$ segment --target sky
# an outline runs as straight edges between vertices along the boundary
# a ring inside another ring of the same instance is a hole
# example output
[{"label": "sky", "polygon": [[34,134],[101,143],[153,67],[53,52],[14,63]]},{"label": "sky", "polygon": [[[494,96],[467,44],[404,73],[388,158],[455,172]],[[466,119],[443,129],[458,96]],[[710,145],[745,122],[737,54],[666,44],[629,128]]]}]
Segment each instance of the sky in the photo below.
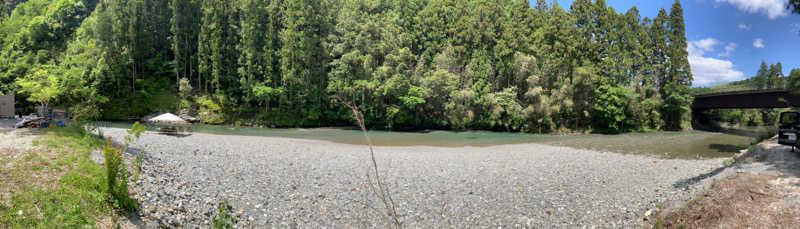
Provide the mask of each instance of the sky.
[{"label": "sky", "polygon": [[[792,68],[800,68],[800,15],[791,13],[785,8],[786,0],[680,0],[684,10],[690,64],[694,78],[693,86],[709,86],[749,78],[755,75],[762,60],[768,65],[781,61],[784,75],[788,75]],[[607,4],[619,12],[624,12],[634,5],[639,9],[641,16],[653,18],[662,7],[669,11],[674,0],[606,0]],[[557,0],[564,9],[568,9],[573,0]]]}]

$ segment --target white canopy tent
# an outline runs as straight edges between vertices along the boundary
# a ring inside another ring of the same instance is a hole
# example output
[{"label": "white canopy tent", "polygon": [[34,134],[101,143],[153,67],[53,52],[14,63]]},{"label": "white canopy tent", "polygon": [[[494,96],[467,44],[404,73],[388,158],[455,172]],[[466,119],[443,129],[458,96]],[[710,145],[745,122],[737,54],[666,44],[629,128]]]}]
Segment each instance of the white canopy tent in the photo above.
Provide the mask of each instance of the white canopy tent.
[{"label": "white canopy tent", "polygon": [[171,113],[164,113],[148,120],[148,122],[153,123],[161,123],[180,124],[187,124],[188,122],[181,118]]}]

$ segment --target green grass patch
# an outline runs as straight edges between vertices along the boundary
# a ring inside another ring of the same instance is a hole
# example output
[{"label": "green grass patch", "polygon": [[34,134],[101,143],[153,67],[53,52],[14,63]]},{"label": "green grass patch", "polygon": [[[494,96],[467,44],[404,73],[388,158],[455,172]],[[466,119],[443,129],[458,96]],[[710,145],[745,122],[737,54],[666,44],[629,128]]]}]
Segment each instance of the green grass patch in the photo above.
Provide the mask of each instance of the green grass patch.
[{"label": "green grass patch", "polygon": [[729,166],[736,163],[737,161],[737,159],[736,158],[732,158],[730,159],[724,160],[722,164],[725,167]]},{"label": "green grass patch", "polygon": [[93,162],[89,158],[90,151],[102,145],[103,140],[87,133],[83,130],[82,126],[76,125],[69,127],[44,129],[44,134],[36,139],[35,144],[45,146],[44,150],[29,153],[22,160],[27,163],[15,163],[14,167],[3,171],[3,175],[13,175],[22,180],[35,178],[43,174],[58,175],[58,179],[50,180],[42,180],[11,189],[11,199],[0,204],[0,228],[71,228],[94,227],[96,220],[111,213],[113,209],[109,203],[103,167]]}]

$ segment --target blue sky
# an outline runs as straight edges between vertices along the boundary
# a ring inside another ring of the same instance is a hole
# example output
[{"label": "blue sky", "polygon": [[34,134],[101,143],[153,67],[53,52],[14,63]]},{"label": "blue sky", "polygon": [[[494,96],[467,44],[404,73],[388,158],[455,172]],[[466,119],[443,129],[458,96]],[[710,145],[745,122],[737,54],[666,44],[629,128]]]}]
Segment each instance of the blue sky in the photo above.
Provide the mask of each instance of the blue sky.
[{"label": "blue sky", "polygon": [[[687,39],[689,43],[690,61],[694,78],[693,86],[708,86],[748,78],[754,76],[762,60],[770,64],[780,61],[783,67],[783,73],[788,75],[792,68],[800,68],[800,15],[792,14],[784,8],[786,0],[681,0],[686,25]],[[662,6],[668,12],[674,0],[606,0],[608,5],[612,6],[619,12],[623,12],[635,5],[639,9],[642,16],[654,17]],[[573,0],[557,0],[563,8],[568,9]]]}]

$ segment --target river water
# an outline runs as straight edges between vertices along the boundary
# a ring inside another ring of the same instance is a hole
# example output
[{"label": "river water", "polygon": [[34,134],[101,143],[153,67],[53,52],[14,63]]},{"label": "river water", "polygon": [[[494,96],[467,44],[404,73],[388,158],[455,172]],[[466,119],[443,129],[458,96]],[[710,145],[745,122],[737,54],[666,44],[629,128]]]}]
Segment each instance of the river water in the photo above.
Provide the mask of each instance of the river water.
[{"label": "river water", "polygon": [[[614,135],[594,134],[581,134],[559,135],[514,133],[482,131],[466,131],[462,132],[448,131],[406,132],[382,131],[368,131],[374,145],[383,146],[412,146],[417,145],[451,147],[482,147],[506,144],[537,143],[601,151],[634,154],[641,154],[667,158],[680,158],[685,159],[729,157],[743,149],[746,149],[755,137],[766,132],[774,132],[774,128],[766,127],[745,127],[728,129],[721,132],[696,131],[632,133]],[[192,131],[213,134],[281,137],[320,140],[349,144],[366,144],[361,131],[353,129],[339,128],[291,128],[285,129],[240,127],[205,125],[194,125]],[[130,127],[130,123],[121,123],[115,122],[110,125],[114,127],[126,128]]]}]

